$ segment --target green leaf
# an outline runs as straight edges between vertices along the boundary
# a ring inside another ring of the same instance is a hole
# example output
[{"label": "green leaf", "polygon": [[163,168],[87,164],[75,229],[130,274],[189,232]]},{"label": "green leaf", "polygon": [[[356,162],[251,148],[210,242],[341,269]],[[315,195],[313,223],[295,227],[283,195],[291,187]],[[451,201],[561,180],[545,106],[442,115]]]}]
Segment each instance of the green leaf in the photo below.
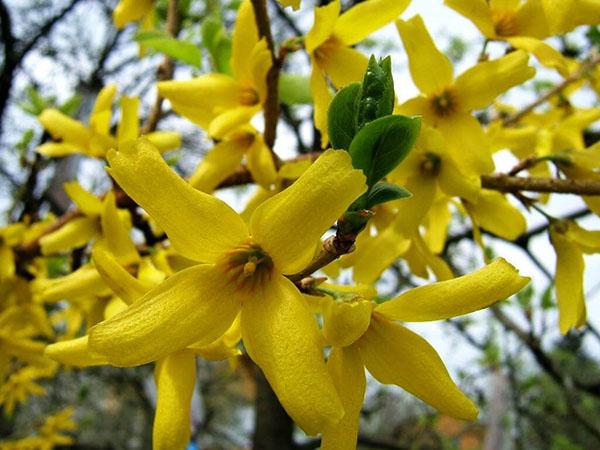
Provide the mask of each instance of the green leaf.
[{"label": "green leaf", "polygon": [[232,74],[230,65],[232,41],[229,35],[218,17],[212,16],[202,22],[201,30],[202,44],[209,53],[213,67],[217,71],[221,73]]},{"label": "green leaf", "polygon": [[394,106],[395,98],[393,80],[391,70],[391,59],[389,56],[385,58],[378,63],[375,57],[371,55],[357,100],[356,115],[356,129],[360,130],[365,124],[382,117],[392,114]]},{"label": "green leaf", "polygon": [[157,31],[142,31],[135,35],[134,40],[138,42],[146,47],[197,68],[201,68],[201,51],[193,42],[178,40],[163,32]]},{"label": "green leaf", "polygon": [[82,96],[78,94],[75,94],[68,99],[60,106],[59,110],[65,114],[70,116],[74,116],[78,110],[82,102]]},{"label": "green leaf", "polygon": [[403,187],[391,183],[383,182],[377,182],[367,194],[366,204],[366,208],[370,209],[376,205],[399,199],[412,197],[412,195],[408,190]]},{"label": "green leaf", "polygon": [[279,78],[279,97],[282,102],[288,105],[304,104],[308,104],[312,102],[312,98],[310,88],[309,76],[284,73],[282,73]]},{"label": "green leaf", "polygon": [[340,90],[333,99],[330,105],[328,113],[328,131],[331,144],[334,149],[343,149],[348,150],[356,132],[355,110],[356,100],[359,94],[361,87],[360,83],[353,83]]},{"label": "green leaf", "polygon": [[352,141],[349,150],[354,167],[363,171],[367,178],[367,186],[372,186],[395,168],[407,155],[414,145],[419,134],[421,121],[419,117],[410,117],[395,115],[389,115],[375,120],[365,125],[356,135]]}]

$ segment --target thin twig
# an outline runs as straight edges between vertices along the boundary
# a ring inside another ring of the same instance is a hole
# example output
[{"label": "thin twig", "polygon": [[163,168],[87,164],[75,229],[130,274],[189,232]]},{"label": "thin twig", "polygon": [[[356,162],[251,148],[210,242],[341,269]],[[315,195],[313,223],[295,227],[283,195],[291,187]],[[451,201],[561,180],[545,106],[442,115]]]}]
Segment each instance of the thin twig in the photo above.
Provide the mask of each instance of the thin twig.
[{"label": "thin twig", "polygon": [[[178,0],[169,0],[167,14],[166,29],[167,33],[174,37],[176,37],[180,29],[180,21],[178,4]],[[148,117],[147,121],[141,131],[141,134],[146,134],[155,130],[162,115],[162,109],[163,97],[157,93],[157,97]],[[166,54],[163,61],[158,68],[157,73],[157,81],[164,81],[169,80],[173,77],[174,71],[174,63]]]},{"label": "thin twig", "polygon": [[503,120],[503,126],[515,125],[519,120],[539,106],[547,101],[554,96],[560,93],[564,90],[571,84],[581,79],[593,68],[600,62],[600,54],[594,54],[591,59],[591,60],[581,66],[579,70],[566,77],[563,81],[542,95],[533,102],[514,114],[507,117]]}]

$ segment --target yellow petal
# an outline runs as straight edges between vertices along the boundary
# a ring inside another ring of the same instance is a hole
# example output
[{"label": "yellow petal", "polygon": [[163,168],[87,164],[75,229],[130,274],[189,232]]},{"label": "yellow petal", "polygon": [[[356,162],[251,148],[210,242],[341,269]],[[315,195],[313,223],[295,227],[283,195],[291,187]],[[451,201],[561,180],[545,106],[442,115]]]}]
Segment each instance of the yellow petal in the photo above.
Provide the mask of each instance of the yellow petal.
[{"label": "yellow petal", "polygon": [[527,65],[529,56],[523,51],[518,50],[513,52],[499,59],[480,63],[467,70],[456,79],[454,86],[461,110],[468,111],[484,108],[490,104],[501,94],[513,87],[521,84],[535,75],[535,69]]},{"label": "yellow petal", "polygon": [[117,130],[118,142],[122,143],[129,140],[136,140],[139,134],[139,121],[138,117],[139,101],[138,97],[129,97],[123,96],[120,101],[121,111],[121,118],[119,122]]},{"label": "yellow petal", "polygon": [[55,109],[45,109],[38,117],[39,121],[54,139],[61,139],[68,143],[80,146],[83,150],[87,145],[90,138],[90,132],[86,126],[80,122],[75,120]]},{"label": "yellow petal", "polygon": [[241,339],[241,330],[240,315],[238,315],[230,327],[224,335],[215,341],[208,345],[202,346],[191,345],[187,347],[193,350],[203,358],[212,361],[221,361],[240,355],[241,353],[237,346]]},{"label": "yellow petal", "polygon": [[291,186],[263,203],[252,214],[250,225],[252,238],[266,250],[273,260],[277,268],[284,273],[292,273],[300,270],[309,262],[313,255],[314,244],[358,196],[366,189],[365,178],[361,171],[353,169],[349,155],[344,151],[328,150],[320,156],[312,166]]},{"label": "yellow petal", "polygon": [[332,300],[325,303],[323,309],[323,327],[322,332],[328,344],[337,347],[345,347],[350,345],[360,338],[368,328],[371,318],[371,313],[373,309],[373,303],[369,300],[359,297],[345,301],[338,301]]},{"label": "yellow petal", "polygon": [[486,0],[444,0],[445,5],[453,9],[473,22],[480,31],[487,37],[495,40],[496,36],[495,28],[492,20],[492,16],[490,8]]},{"label": "yellow petal", "polygon": [[97,96],[89,119],[90,127],[93,130],[97,133],[104,135],[108,135],[110,131],[110,125],[112,110],[112,103],[118,87],[114,84],[109,84],[102,89]]},{"label": "yellow petal", "polygon": [[88,264],[61,278],[45,280],[39,279],[38,283],[40,294],[40,300],[43,302],[53,302],[58,300],[67,299],[71,300],[80,297],[88,295],[99,294],[107,292],[107,287],[93,265]]},{"label": "yellow petal", "polygon": [[261,108],[260,104],[252,106],[239,106],[226,110],[214,118],[210,123],[208,130],[210,136],[215,139],[221,139],[238,128],[246,124],[259,112]]},{"label": "yellow petal", "polygon": [[319,66],[317,66],[315,61],[311,57],[311,62],[312,68],[310,82],[311,92],[314,104],[314,120],[315,126],[321,133],[321,143],[322,147],[326,147],[328,142],[328,118],[327,116],[329,105],[332,99],[332,96],[327,85],[327,82]]},{"label": "yellow petal", "polygon": [[543,66],[550,68],[555,69],[562,75],[566,77],[569,73],[568,60],[558,51],[546,43],[538,39],[520,36],[508,39],[508,42],[515,48],[523,50],[533,54]]},{"label": "yellow petal", "polygon": [[6,280],[14,276],[15,272],[15,263],[14,254],[12,250],[9,246],[2,243],[0,246],[0,280]]},{"label": "yellow petal", "polygon": [[485,267],[474,272],[454,279],[430,284],[411,289],[395,298],[377,306],[376,311],[391,320],[408,322],[442,320],[470,313],[485,308],[518,292],[529,282],[529,278],[520,276],[515,268],[502,258],[498,258]]},{"label": "yellow petal", "polygon": [[412,236],[417,230],[426,216],[434,200],[437,187],[435,177],[418,174],[409,179],[406,184],[406,188],[412,193],[412,197],[402,200],[398,205],[398,211],[394,225],[395,229],[402,235],[406,237]]},{"label": "yellow petal", "polygon": [[285,410],[296,423],[309,435],[314,435],[339,422],[344,412],[323,358],[321,343],[317,325],[299,292],[292,282],[280,275],[275,274],[268,285],[264,286],[257,298],[252,298],[245,302],[242,309],[241,321],[243,341],[249,355],[262,370]]},{"label": "yellow petal", "polygon": [[406,9],[411,0],[370,0],[365,2],[359,3],[343,13],[335,23],[334,32],[335,36],[340,39],[344,45],[349,46],[357,43],[395,19]]},{"label": "yellow petal", "polygon": [[320,60],[320,65],[326,72],[332,82],[338,89],[352,83],[362,81],[368,62],[368,58],[363,54],[352,48],[340,46],[333,46],[323,51]]},{"label": "yellow petal", "polygon": [[121,0],[113,12],[113,21],[116,27],[120,28],[124,27],[127,23],[140,20],[150,12],[153,6],[154,0]]},{"label": "yellow petal", "polygon": [[44,354],[47,357],[64,365],[83,367],[108,364],[105,358],[91,352],[88,348],[88,335],[79,338],[63,341],[48,345],[45,349]]},{"label": "yellow petal", "polygon": [[477,408],[469,398],[464,395],[451,379],[442,361],[434,349],[422,338],[406,328],[381,318],[373,320],[371,326],[358,343],[361,356],[369,372],[381,383],[398,385],[443,413],[459,419],[475,420],[478,414]]},{"label": "yellow petal", "polygon": [[312,27],[305,37],[305,47],[307,52],[311,54],[320,46],[331,37],[334,29],[335,23],[339,15],[340,9],[340,4],[339,0],[335,0],[324,6],[314,8],[314,23]]},{"label": "yellow petal", "polygon": [[155,416],[153,426],[153,450],[184,450],[190,441],[191,427],[190,419],[191,415],[191,403],[196,380],[196,362],[193,352],[184,350],[167,356],[158,362],[155,371],[155,377],[157,388],[157,399]]},{"label": "yellow petal", "polygon": [[66,193],[84,215],[92,217],[99,216],[102,210],[102,201],[93,194],[87,191],[76,181],[66,182],[63,186]]},{"label": "yellow petal", "polygon": [[416,16],[407,21],[398,20],[396,24],[409,59],[409,67],[412,79],[415,84],[422,93],[429,94],[433,94],[438,93],[452,84],[453,78],[453,68],[449,59],[437,49],[420,16]]},{"label": "yellow petal", "polygon": [[356,256],[355,262],[353,266],[353,278],[356,282],[368,284],[374,283],[388,267],[407,251],[410,245],[410,241],[397,232],[393,227],[388,227],[387,229],[361,244],[357,243]]},{"label": "yellow petal", "polygon": [[36,151],[41,154],[50,157],[60,157],[68,155],[75,153],[81,153],[85,151],[83,147],[78,145],[67,143],[62,143],[48,142],[37,147]]},{"label": "yellow petal", "polygon": [[440,130],[445,138],[452,157],[461,171],[468,174],[483,174],[492,172],[494,169],[494,164],[492,159],[488,141],[478,121],[468,113],[458,111],[447,116],[437,122],[437,126]]},{"label": "yellow petal", "polygon": [[571,328],[577,328],[585,324],[586,316],[586,307],[584,298],[583,283],[583,277],[585,265],[582,252],[574,243],[570,241],[562,234],[551,228],[550,231],[551,242],[556,252],[556,263],[555,282],[559,313],[559,327],[562,334],[568,333]]},{"label": "yellow petal", "polygon": [[327,429],[322,433],[321,450],[339,450],[356,448],[356,444],[359,428],[359,417],[363,402],[366,385],[364,366],[356,346],[342,348],[333,348],[328,358],[327,367],[331,375],[338,394],[342,402],[345,412],[343,419],[335,426]]},{"label": "yellow petal", "polygon": [[459,169],[454,161],[450,158],[444,158],[441,167],[438,177],[439,186],[447,195],[460,197],[472,202],[476,202],[478,198],[481,187],[480,178],[473,175],[464,175]]},{"label": "yellow petal", "polygon": [[499,236],[513,241],[525,232],[527,224],[525,219],[519,209],[509,203],[505,196],[498,192],[486,190],[482,190],[476,204],[465,202],[465,206],[481,227]]},{"label": "yellow petal", "polygon": [[254,181],[266,189],[270,189],[277,180],[277,173],[271,152],[264,142],[263,138],[260,134],[256,134],[247,152],[247,167],[251,174]]},{"label": "yellow petal", "polygon": [[132,304],[136,300],[142,297],[151,287],[151,285],[143,283],[137,279],[123,268],[108,250],[102,245],[95,245],[92,254],[93,261],[96,269],[104,281],[116,295],[128,304]]},{"label": "yellow petal", "polygon": [[140,258],[136,248],[130,236],[131,226],[128,220],[124,222],[119,216],[115,201],[115,197],[113,191],[109,191],[105,197],[103,203],[103,208],[101,218],[101,222],[103,237],[102,241],[108,249],[122,265],[128,265],[139,261]]},{"label": "yellow petal", "polygon": [[600,252],[600,231],[592,231],[584,229],[574,222],[569,222],[566,234],[569,240],[570,240],[578,245],[584,253],[590,254]]},{"label": "yellow petal", "polygon": [[164,81],[157,84],[159,94],[169,100],[173,109],[178,113],[204,128],[208,128],[210,122],[216,115],[218,111],[238,106],[242,93],[240,85],[231,77],[223,74],[211,73],[191,80],[183,81]]},{"label": "yellow petal", "polygon": [[454,275],[451,268],[442,257],[434,254],[424,241],[419,231],[411,236],[412,247],[415,251],[415,256],[420,259],[430,268],[438,281],[452,279]]},{"label": "yellow petal", "polygon": [[178,132],[162,131],[157,131],[146,134],[145,136],[152,144],[156,146],[161,153],[179,148],[181,145],[181,136]]},{"label": "yellow petal", "polygon": [[44,236],[40,240],[41,250],[43,255],[48,255],[84,246],[99,232],[99,222],[95,219],[84,217],[80,217],[69,221],[57,230]]},{"label": "yellow petal", "polygon": [[247,149],[246,139],[240,138],[233,138],[231,139],[226,139],[216,144],[205,156],[189,180],[190,185],[199,190],[210,194],[219,184],[238,169],[244,154]]},{"label": "yellow petal", "polygon": [[430,208],[427,218],[427,226],[424,238],[428,248],[435,254],[439,254],[443,253],[446,241],[448,228],[452,217],[449,206],[449,202],[447,198],[442,198],[442,199],[435,201]]},{"label": "yellow petal", "polygon": [[118,366],[134,366],[157,360],[196,342],[210,344],[227,330],[237,315],[240,305],[233,287],[228,285],[223,273],[211,265],[197,265],[177,273],[149,292],[123,312],[95,326],[90,329],[90,348],[108,359],[111,364]]},{"label": "yellow petal", "polygon": [[265,38],[263,38],[255,45],[250,55],[251,61],[250,71],[248,78],[245,82],[251,85],[258,95],[259,99],[259,103],[263,103],[267,96],[267,75],[272,66],[273,60]]},{"label": "yellow petal", "polygon": [[167,234],[174,248],[184,256],[196,261],[211,262],[220,257],[224,252],[247,239],[248,234],[246,226],[241,218],[228,206],[222,201],[194,189],[167,166],[154,146],[142,138],[121,146],[118,151],[110,151],[107,158],[111,166],[109,172],[119,184],[138,204],[142,206]]},{"label": "yellow petal", "polygon": [[259,39],[258,30],[256,25],[255,16],[252,4],[250,0],[243,0],[238,9],[232,40],[232,52],[231,59],[233,72],[237,80],[247,79],[250,72],[251,63],[252,63],[250,56],[254,47]]}]

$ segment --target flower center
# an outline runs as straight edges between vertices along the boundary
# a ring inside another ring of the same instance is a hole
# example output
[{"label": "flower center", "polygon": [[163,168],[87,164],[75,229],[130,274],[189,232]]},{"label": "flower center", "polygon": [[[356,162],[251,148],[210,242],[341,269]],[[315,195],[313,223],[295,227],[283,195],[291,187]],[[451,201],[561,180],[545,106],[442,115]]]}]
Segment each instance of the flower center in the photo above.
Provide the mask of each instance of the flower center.
[{"label": "flower center", "polygon": [[426,152],[422,157],[422,161],[420,165],[421,171],[428,175],[434,176],[438,175],[441,169],[441,158],[437,154],[430,152]]},{"label": "flower center", "polygon": [[455,96],[451,90],[447,89],[442,92],[442,93],[435,96],[430,100],[430,104],[433,111],[437,116],[444,117],[449,115],[456,111],[457,102]]},{"label": "flower center", "polygon": [[272,259],[268,255],[259,245],[249,242],[233,249],[225,254],[220,265],[223,269],[229,282],[233,284],[240,290],[253,291],[270,279],[274,267]]},{"label": "flower center", "polygon": [[240,104],[247,106],[252,106],[258,104],[260,99],[256,90],[251,87],[246,87],[241,89],[239,96],[239,100]]},{"label": "flower center", "polygon": [[506,37],[511,36],[515,36],[518,32],[517,16],[514,11],[510,10],[497,10],[492,12],[492,20],[494,25],[495,31],[497,35]]}]

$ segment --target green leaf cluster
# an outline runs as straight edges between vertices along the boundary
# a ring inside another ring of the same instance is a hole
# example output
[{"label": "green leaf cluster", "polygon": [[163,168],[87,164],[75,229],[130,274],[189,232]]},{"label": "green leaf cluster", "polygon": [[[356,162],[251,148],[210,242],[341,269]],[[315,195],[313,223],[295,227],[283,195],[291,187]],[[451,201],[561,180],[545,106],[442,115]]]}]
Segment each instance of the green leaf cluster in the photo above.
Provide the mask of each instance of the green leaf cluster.
[{"label": "green leaf cluster", "polygon": [[368,191],[350,207],[349,212],[372,209],[375,205],[410,196],[409,192],[402,187],[383,181],[386,176],[403,161],[416,142],[420,129],[420,118],[397,115],[393,114],[395,95],[391,69],[391,60],[389,56],[379,61],[371,55],[362,83],[354,83],[340,90],[333,99],[328,114],[328,127],[329,137],[333,148],[346,150],[351,154],[353,166],[363,171],[367,179]]}]

